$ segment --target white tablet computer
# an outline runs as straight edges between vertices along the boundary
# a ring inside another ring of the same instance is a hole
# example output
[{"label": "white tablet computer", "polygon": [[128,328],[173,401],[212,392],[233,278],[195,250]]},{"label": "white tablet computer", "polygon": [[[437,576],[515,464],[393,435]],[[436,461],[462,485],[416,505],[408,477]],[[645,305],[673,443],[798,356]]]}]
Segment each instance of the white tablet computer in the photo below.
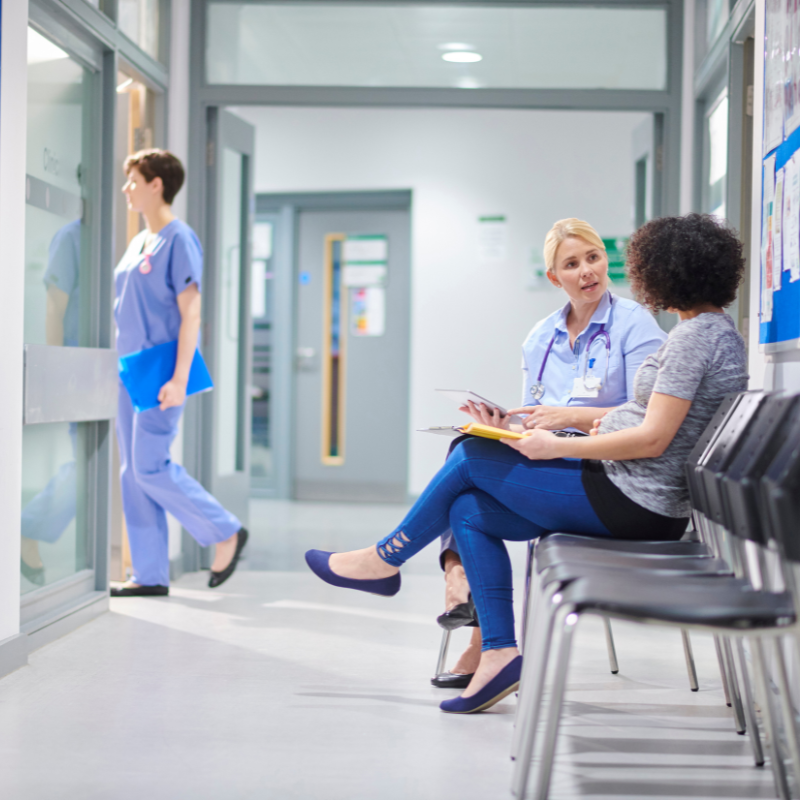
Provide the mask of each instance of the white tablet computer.
[{"label": "white tablet computer", "polygon": [[497,409],[502,416],[506,416],[508,412],[505,408],[485,398],[470,390],[453,390],[437,389],[436,391],[450,398],[460,406],[467,406],[467,401],[471,401],[477,405],[483,404],[491,411]]}]

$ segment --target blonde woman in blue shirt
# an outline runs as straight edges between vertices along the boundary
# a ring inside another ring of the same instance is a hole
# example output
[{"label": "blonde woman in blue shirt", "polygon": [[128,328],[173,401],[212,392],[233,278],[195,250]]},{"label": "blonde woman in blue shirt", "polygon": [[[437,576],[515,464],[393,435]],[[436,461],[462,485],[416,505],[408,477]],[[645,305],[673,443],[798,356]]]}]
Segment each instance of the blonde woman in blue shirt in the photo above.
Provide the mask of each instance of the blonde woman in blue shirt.
[{"label": "blonde woman in blue shirt", "polygon": [[[523,392],[521,407],[510,410],[510,414],[524,414],[523,427],[588,433],[597,417],[632,398],[634,377],[645,358],[656,351],[667,338],[649,311],[635,301],[616,296],[609,291],[608,259],[602,239],[589,223],[575,218],[568,218],[555,223],[547,235],[543,248],[548,280],[567,294],[569,302],[534,326],[522,345]],[[452,531],[442,537],[441,562],[445,571],[447,611],[438,618],[441,626],[452,629],[466,624],[474,626],[472,641],[451,672],[433,679],[435,686],[454,688],[466,687],[480,659],[481,636],[469,597],[469,587]],[[478,421],[499,427],[511,427],[507,420],[481,406],[471,405],[462,409]]]}]

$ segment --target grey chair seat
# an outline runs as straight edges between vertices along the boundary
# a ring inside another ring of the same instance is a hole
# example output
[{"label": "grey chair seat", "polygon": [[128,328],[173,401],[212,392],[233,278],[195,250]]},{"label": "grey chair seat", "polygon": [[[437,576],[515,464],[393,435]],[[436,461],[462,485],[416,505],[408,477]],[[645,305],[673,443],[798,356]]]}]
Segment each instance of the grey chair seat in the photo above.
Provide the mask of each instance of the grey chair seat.
[{"label": "grey chair seat", "polygon": [[[728,564],[720,559],[689,559],[680,564],[675,563],[667,568],[662,568],[660,560],[650,564],[645,564],[640,568],[632,567],[628,565],[618,567],[608,566],[598,566],[587,562],[579,563],[568,561],[555,564],[542,572],[541,583],[545,586],[555,582],[566,584],[582,579],[616,578],[619,583],[625,585],[629,580],[656,579],[663,578],[678,579],[683,577],[690,578],[713,578],[728,577],[733,574]],[[668,560],[677,563],[677,558]]]},{"label": "grey chair seat", "polygon": [[712,554],[708,546],[702,542],[684,541],[639,541],[585,536],[560,532],[548,535],[539,541],[538,548],[540,552],[545,552],[551,547],[559,547],[586,548],[590,549],[658,556],[708,556]]},{"label": "grey chair seat", "polygon": [[640,621],[654,621],[689,626],[703,626],[741,630],[790,626],[797,618],[790,592],[772,593],[754,591],[746,580],[737,578],[720,578],[708,581],[692,577],[677,578],[673,575],[640,577],[632,574],[628,580],[622,581],[615,577],[579,579],[569,584],[562,592],[562,603],[580,612],[594,612],[619,618]]},{"label": "grey chair seat", "polygon": [[631,553],[572,547],[551,547],[542,552],[539,548],[536,555],[536,569],[538,573],[559,563],[576,564],[586,564],[616,568],[645,569],[693,569],[702,570],[707,568],[701,563],[709,560],[717,562],[715,569],[728,568],[724,561],[708,557],[686,556],[669,556]]}]

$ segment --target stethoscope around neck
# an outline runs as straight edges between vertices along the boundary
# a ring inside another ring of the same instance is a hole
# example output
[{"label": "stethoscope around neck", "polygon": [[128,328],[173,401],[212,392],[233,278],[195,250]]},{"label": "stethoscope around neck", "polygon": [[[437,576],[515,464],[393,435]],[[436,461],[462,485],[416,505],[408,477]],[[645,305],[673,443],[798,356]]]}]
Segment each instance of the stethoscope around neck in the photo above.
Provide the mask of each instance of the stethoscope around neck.
[{"label": "stethoscope around neck", "polygon": [[[607,383],[609,369],[611,344],[610,335],[603,324],[597,332],[591,336],[585,350],[584,365],[582,379],[584,387],[590,391],[598,390]],[[606,358],[605,371],[603,379],[586,374],[590,367],[590,361],[595,361],[589,357],[592,345],[597,338],[603,338],[605,342]],[[555,331],[548,345],[538,374],[537,381],[530,387],[530,393],[534,400],[540,400],[546,391],[542,379],[549,356],[557,335],[557,331]]]}]

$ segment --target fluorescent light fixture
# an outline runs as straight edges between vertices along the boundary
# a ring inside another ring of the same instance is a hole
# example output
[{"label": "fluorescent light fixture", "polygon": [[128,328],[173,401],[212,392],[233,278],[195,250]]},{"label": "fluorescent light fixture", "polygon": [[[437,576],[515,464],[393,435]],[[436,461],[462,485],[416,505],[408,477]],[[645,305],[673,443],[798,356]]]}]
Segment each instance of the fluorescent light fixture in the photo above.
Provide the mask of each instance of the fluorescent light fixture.
[{"label": "fluorescent light fixture", "polygon": [[134,78],[129,78],[117,86],[116,89],[117,93],[124,93],[134,82]]},{"label": "fluorescent light fixture", "polygon": [[450,43],[443,43],[438,46],[440,50],[449,51],[475,51],[475,46],[471,44],[460,42],[452,42]]},{"label": "fluorescent light fixture", "polygon": [[482,61],[482,57],[479,53],[471,52],[456,51],[454,52],[447,52],[442,55],[442,59],[449,62],[458,63],[472,63]]},{"label": "fluorescent light fixture", "polygon": [[49,62],[69,58],[68,54],[56,45],[33,29],[29,27],[28,32],[27,64],[33,64]]}]

